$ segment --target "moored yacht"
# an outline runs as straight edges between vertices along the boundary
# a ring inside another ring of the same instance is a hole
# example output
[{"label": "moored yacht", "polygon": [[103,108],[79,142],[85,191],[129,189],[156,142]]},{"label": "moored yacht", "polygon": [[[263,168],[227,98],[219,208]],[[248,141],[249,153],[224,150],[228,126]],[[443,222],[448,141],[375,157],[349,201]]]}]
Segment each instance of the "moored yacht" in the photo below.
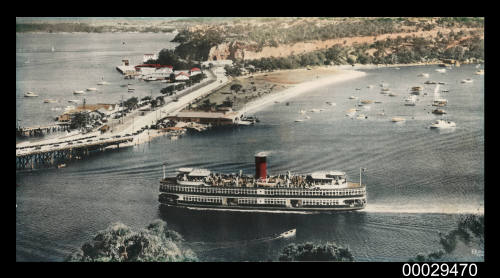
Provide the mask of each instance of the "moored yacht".
[{"label": "moored yacht", "polygon": [[430,125],[430,127],[431,129],[436,128],[451,128],[456,127],[456,124],[454,122],[440,119],[441,120],[437,120]]},{"label": "moored yacht", "polygon": [[417,97],[415,95],[411,95],[406,98],[405,99],[405,106],[416,106]]},{"label": "moored yacht", "polygon": [[24,95],[24,97],[38,97],[38,95],[30,91],[28,93],[27,91]]}]

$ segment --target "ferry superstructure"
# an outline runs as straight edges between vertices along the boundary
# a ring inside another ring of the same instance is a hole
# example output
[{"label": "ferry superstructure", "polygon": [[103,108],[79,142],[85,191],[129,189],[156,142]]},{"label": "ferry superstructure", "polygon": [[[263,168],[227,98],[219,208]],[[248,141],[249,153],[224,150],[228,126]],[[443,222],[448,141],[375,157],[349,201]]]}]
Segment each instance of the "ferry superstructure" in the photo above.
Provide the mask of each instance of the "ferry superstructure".
[{"label": "ferry superstructure", "polygon": [[165,177],[165,172],[160,184],[159,202],[163,205],[178,207],[223,210],[266,211],[273,212],[302,211],[324,212],[358,210],[365,208],[367,201],[366,185],[361,183],[361,169],[360,173],[360,183],[348,182],[346,173],[341,171],[328,171],[314,172],[310,174],[292,175],[289,171],[285,174],[274,176],[267,176],[267,164],[265,155],[259,154],[255,155],[256,176],[237,174],[225,174],[213,173],[207,169],[179,168],[176,177]]}]

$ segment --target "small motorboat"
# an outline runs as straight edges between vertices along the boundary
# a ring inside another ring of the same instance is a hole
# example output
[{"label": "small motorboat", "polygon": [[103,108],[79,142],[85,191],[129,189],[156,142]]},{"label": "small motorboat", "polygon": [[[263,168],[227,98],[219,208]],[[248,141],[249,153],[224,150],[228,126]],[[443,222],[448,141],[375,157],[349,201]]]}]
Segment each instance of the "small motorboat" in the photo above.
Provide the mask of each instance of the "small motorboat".
[{"label": "small motorboat", "polygon": [[80,101],[78,100],[68,100],[68,103],[77,103]]},{"label": "small motorboat", "polygon": [[446,83],[444,82],[438,82],[438,84],[442,85],[446,85]]},{"label": "small motorboat", "polygon": [[346,111],[346,116],[353,117],[357,110],[354,108],[352,108]]},{"label": "small motorboat", "polygon": [[371,100],[361,100],[360,102],[363,104],[370,104],[374,102]]},{"label": "small motorboat", "polygon": [[90,91],[97,91],[97,88],[88,88],[85,90]]},{"label": "small motorboat", "polygon": [[422,73],[418,74],[418,77],[424,77],[428,78],[429,76],[429,74],[427,73]]},{"label": "small motorboat", "polygon": [[367,119],[368,117],[364,114],[360,114],[355,118],[358,119]]},{"label": "small motorboat", "polygon": [[445,73],[446,71],[446,69],[435,69],[436,72]]},{"label": "small motorboat", "polygon": [[389,93],[389,96],[393,97],[398,96],[396,93]]},{"label": "small motorboat", "polygon": [[253,121],[241,120],[237,122],[237,125],[251,125],[255,124]]},{"label": "small motorboat", "polygon": [[58,100],[52,99],[44,99],[44,103],[56,103],[57,101]]},{"label": "small motorboat", "polygon": [[310,112],[313,112],[318,113],[322,110],[318,109],[311,109]]},{"label": "small motorboat", "polygon": [[326,103],[331,106],[336,106],[336,103],[331,102],[327,101]]},{"label": "small motorboat", "polygon": [[24,95],[24,97],[38,97],[38,95],[32,92],[26,92]]},{"label": "small motorboat", "polygon": [[406,98],[405,99],[405,106],[416,106],[417,97],[415,95],[411,95]]},{"label": "small motorboat", "polygon": [[85,92],[81,90],[77,90],[73,91],[73,94],[77,95],[80,94],[84,94]]},{"label": "small motorboat", "polygon": [[56,167],[60,169],[61,168],[65,168],[66,166],[66,164],[64,163],[60,164]]},{"label": "small motorboat", "polygon": [[358,97],[354,96],[350,96],[349,99],[358,99]]},{"label": "small motorboat", "polygon": [[109,84],[109,83],[105,81],[101,81],[96,84],[98,85],[105,85]]},{"label": "small motorboat", "polygon": [[296,229],[293,229],[282,233],[278,235],[278,238],[290,238],[295,236],[296,234]]},{"label": "small motorboat", "polygon": [[437,84],[435,83],[437,82],[428,80],[423,83],[425,84]]},{"label": "small motorboat", "polygon": [[303,122],[305,120],[301,119],[296,119],[295,122]]},{"label": "small motorboat", "polygon": [[305,114],[307,112],[304,110],[300,110],[300,114]]},{"label": "small motorboat", "polygon": [[431,112],[434,114],[442,115],[447,113],[446,112],[446,111],[442,109],[436,109]]},{"label": "small motorboat", "polygon": [[157,78],[150,76],[149,77],[142,79],[145,81],[156,81],[157,79]]},{"label": "small motorboat", "polygon": [[433,100],[432,106],[440,106],[438,107],[446,106],[447,102],[447,100],[443,98],[436,98],[438,99],[434,99],[434,102]]},{"label": "small motorboat", "polygon": [[393,122],[401,122],[405,121],[405,119],[401,117],[394,117],[390,120]]},{"label": "small motorboat", "polygon": [[413,91],[422,91],[423,89],[423,87],[419,86],[415,86],[410,89]]},{"label": "small motorboat", "polygon": [[374,85],[368,85],[367,88],[371,88],[370,89],[374,87]]},{"label": "small motorboat", "polygon": [[460,82],[462,83],[471,83],[474,81],[472,79],[468,78],[469,79],[465,79]]},{"label": "small motorboat", "polygon": [[484,75],[484,70],[479,70],[474,74],[479,75]]},{"label": "small motorboat", "polygon": [[433,128],[451,128],[456,127],[456,124],[454,122],[445,120],[437,120],[431,124],[430,126],[431,130]]}]

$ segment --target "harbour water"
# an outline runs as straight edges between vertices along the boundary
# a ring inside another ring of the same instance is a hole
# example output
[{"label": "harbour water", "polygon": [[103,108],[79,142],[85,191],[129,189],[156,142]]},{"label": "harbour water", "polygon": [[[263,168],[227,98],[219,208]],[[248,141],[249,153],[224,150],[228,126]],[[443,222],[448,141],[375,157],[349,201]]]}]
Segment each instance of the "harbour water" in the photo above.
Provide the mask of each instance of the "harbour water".
[{"label": "harbour water", "polygon": [[[334,242],[349,248],[357,261],[405,261],[419,253],[428,253],[440,249],[438,232],[445,233],[454,228],[460,213],[474,213],[484,209],[484,76],[474,75],[475,65],[462,65],[443,74],[434,71],[438,66],[421,66],[362,70],[368,74],[364,77],[316,89],[282,103],[272,104],[255,114],[261,121],[257,125],[232,128],[217,128],[200,133],[190,132],[178,140],[172,141],[165,137],[155,138],[149,143],[125,149],[96,154],[87,159],[69,164],[67,168],[16,172],[16,261],[62,261],[96,233],[115,221],[140,229],[155,219],[164,219],[171,228],[181,233],[203,261],[276,261],[281,249],[288,243],[311,242],[315,243]],[[160,208],[157,198],[163,162],[167,163],[167,173],[173,174],[178,167],[201,167],[228,173],[254,173],[253,155],[260,151],[268,151],[268,173],[275,174],[289,171],[297,173],[333,169],[344,170],[354,182],[359,179],[359,167],[366,168],[362,182],[367,184],[368,204],[365,210],[347,213],[325,214],[288,214],[198,211]],[[50,48],[53,41],[61,41],[55,45],[66,45],[70,58],[45,58],[53,53],[17,52],[17,83],[16,116],[24,122],[36,124],[51,116],[43,104],[30,104],[21,96],[25,91],[46,88],[47,92],[70,95],[73,90],[93,87],[101,78],[112,83],[124,82],[114,67],[125,54],[142,59],[143,54],[170,44],[163,34],[54,34],[46,35],[36,34],[18,38],[17,50],[28,45],[34,49]],[[442,117],[430,113],[435,107],[431,106],[435,85],[422,85],[425,80],[443,81],[439,88],[450,92],[441,94],[448,102],[445,118],[456,122],[457,128],[446,132],[428,129],[432,121]],[[382,102],[359,108],[368,118],[362,120],[345,116],[347,110],[355,107],[357,100],[348,99],[351,95]],[[423,86],[428,95],[421,95],[416,106],[404,106],[404,99],[412,86]],[[452,258],[459,261],[484,260],[473,254],[469,246],[459,245]],[[296,238],[255,243],[250,240],[271,236],[293,228],[297,229]],[[118,101],[122,94],[118,85],[116,89],[96,96],[96,101]],[[126,40],[129,46],[133,36],[138,42],[140,36],[145,36],[143,44],[122,52],[113,50]],[[295,123],[301,111],[315,109],[324,109],[320,113],[307,112],[311,119]],[[380,94],[380,81],[388,83],[395,97]],[[65,77],[78,76],[80,84],[65,87]],[[392,124],[391,117],[405,117],[406,122]],[[82,68],[82,64],[90,63],[88,54],[96,64],[88,68]],[[475,81],[467,85],[459,82],[467,77]],[[65,75],[54,74],[61,66],[65,67]],[[23,65],[19,57],[29,57],[30,63]],[[417,77],[422,72],[430,73],[430,78]],[[336,106],[327,106],[326,101],[335,102]],[[88,50],[72,51],[81,47]],[[91,36],[103,36],[92,40]]]}]

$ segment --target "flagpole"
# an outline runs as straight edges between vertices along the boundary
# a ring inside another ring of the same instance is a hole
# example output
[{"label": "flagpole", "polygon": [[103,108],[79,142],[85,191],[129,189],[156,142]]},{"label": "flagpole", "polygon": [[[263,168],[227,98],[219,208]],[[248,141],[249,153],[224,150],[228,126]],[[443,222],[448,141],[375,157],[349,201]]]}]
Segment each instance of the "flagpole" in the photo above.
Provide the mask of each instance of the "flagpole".
[{"label": "flagpole", "polygon": [[362,180],[361,167],[360,170],[360,186],[362,186]]}]

